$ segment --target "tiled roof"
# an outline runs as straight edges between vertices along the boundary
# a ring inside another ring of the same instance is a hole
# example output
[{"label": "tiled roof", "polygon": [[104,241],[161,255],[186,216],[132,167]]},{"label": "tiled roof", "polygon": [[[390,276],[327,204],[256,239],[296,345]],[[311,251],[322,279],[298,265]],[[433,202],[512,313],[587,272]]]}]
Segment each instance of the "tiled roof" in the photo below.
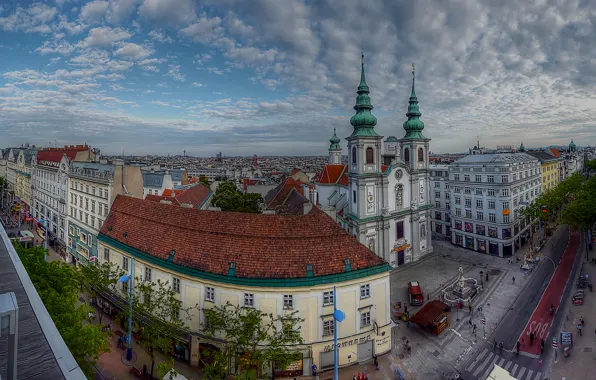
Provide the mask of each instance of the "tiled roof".
[{"label": "tiled roof", "polygon": [[534,157],[540,161],[541,163],[550,162],[557,160],[557,158],[552,155],[547,153],[548,152],[540,151],[528,151],[526,153]]},{"label": "tiled roof", "polygon": [[173,205],[190,204],[197,209],[205,202],[212,192],[210,188],[203,184],[200,183],[195,186],[190,187],[184,190],[174,190],[172,196],[172,190],[168,189],[164,190],[163,196],[148,194],[145,199],[154,202],[159,202],[163,200],[167,201],[171,201]]},{"label": "tiled roof", "polygon": [[338,182],[338,184],[345,186],[348,186],[349,182],[349,179],[347,174],[345,172],[340,178]]},{"label": "tiled roof", "polygon": [[299,168],[297,168],[293,169],[290,173],[290,175],[293,175],[301,171]]},{"label": "tiled roof", "polygon": [[521,163],[526,162],[530,162],[536,159],[526,153],[497,153],[495,154],[488,154],[468,155],[456,161],[455,160],[455,164],[470,163],[474,164],[483,163],[514,163],[516,162]]},{"label": "tiled roof", "polygon": [[37,162],[40,163],[41,161],[60,162],[63,156],[66,155],[70,161],[75,159],[78,152],[77,150],[40,150],[37,155]]},{"label": "tiled roof", "polygon": [[348,165],[340,164],[329,164],[322,168],[322,171],[314,178],[314,182],[322,184],[337,184],[341,177],[343,173],[347,171]]},{"label": "tiled roof", "polygon": [[549,150],[554,157],[559,158],[561,157],[561,155],[558,149],[554,148],[550,148]]},{"label": "tiled roof", "polygon": [[278,185],[278,186],[271,190],[265,195],[264,200],[266,204],[268,209],[274,210],[279,206],[283,205],[290,194],[295,189],[299,194],[303,195],[302,182],[295,180],[291,177],[288,177]]},{"label": "tiled roof", "polygon": [[[350,260],[351,271],[379,267],[384,268],[387,264],[355,239],[323,212],[315,207],[306,215],[271,215],[199,210],[181,207],[176,207],[119,195],[114,202],[109,215],[101,228],[100,239],[111,239],[144,254],[167,261],[170,251],[175,250],[172,263],[206,273],[237,278],[256,279],[294,279],[307,278],[306,268],[308,264],[312,265],[313,277],[341,274],[346,272],[345,258]],[[228,275],[229,263],[235,263],[235,274]]]}]

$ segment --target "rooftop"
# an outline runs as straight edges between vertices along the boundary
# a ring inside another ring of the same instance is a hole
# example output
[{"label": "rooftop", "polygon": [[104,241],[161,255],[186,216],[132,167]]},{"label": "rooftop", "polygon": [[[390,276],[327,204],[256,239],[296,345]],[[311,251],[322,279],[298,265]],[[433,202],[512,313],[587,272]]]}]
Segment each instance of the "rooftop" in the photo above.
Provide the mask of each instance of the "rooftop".
[{"label": "rooftop", "polygon": [[528,151],[526,153],[534,157],[540,161],[541,163],[558,161],[557,160],[555,156],[548,153],[544,151]]},{"label": "rooftop", "polygon": [[492,164],[511,163],[523,163],[535,161],[537,159],[530,155],[523,153],[497,153],[495,154],[488,154],[468,155],[454,162],[455,165],[460,164],[477,164],[488,163]]},{"label": "rooftop", "polygon": [[[18,303],[17,375],[17,379],[50,379],[54,380],[65,379],[86,379],[56,328],[10,241],[4,228],[0,225],[0,293],[14,292]],[[3,333],[0,339],[0,376],[5,376],[7,368],[8,334]]]},{"label": "rooftop", "polygon": [[315,282],[330,283],[362,277],[391,270],[388,264],[361,244],[323,212],[314,207],[307,215],[271,215],[198,210],[145,201],[125,196],[117,196],[99,235],[99,240],[125,250],[134,255],[180,272],[221,282],[240,283],[258,286],[308,286]]},{"label": "rooftop", "polygon": [[201,207],[204,203],[212,194],[212,192],[210,188],[202,183],[196,185],[183,190],[174,190],[174,194],[172,196],[172,190],[168,189],[164,190],[164,195],[154,195],[148,194],[145,199],[149,201],[158,202],[163,201],[171,201],[174,205],[189,204],[196,208]]}]

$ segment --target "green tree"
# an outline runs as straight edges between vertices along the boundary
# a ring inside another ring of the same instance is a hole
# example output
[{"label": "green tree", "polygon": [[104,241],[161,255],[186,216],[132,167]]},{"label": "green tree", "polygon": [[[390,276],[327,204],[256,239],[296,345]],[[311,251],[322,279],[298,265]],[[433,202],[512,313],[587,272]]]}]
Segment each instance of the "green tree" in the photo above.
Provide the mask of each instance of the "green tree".
[{"label": "green tree", "polygon": [[200,182],[209,187],[210,185],[208,178],[204,176],[200,176],[199,179]]},{"label": "green tree", "polygon": [[295,350],[293,346],[302,344],[301,325],[304,319],[298,318],[297,311],[283,316],[275,316],[257,309],[228,304],[205,310],[206,322],[203,327],[204,332],[215,340],[218,336],[225,340],[220,351],[214,350],[207,350],[206,355],[210,362],[205,370],[213,376],[223,376],[228,372],[227,363],[240,352],[246,353],[241,360],[245,364],[239,366],[238,379],[249,379],[260,378],[262,369],[264,364],[285,368],[295,360],[299,360],[302,356],[301,352]]},{"label": "green tree", "polygon": [[78,293],[80,286],[78,275],[74,267],[58,261],[50,262],[45,261],[46,251],[40,247],[26,248],[15,242],[15,248],[29,276],[55,325],[78,364],[88,377],[94,377],[94,366],[100,352],[109,350],[108,337],[107,333],[102,332],[101,327],[87,323],[89,308],[86,304],[78,304]]},{"label": "green tree", "polygon": [[593,226],[596,222],[596,177],[592,177],[584,182],[579,191],[576,192],[572,197],[571,201],[567,206],[563,212],[562,219],[565,223],[570,225],[575,230],[585,231]]},{"label": "green tree", "polygon": [[[79,266],[80,278],[83,289],[93,297],[97,299],[97,298],[110,292],[113,286],[117,284],[120,277],[126,273],[113,263],[107,262],[102,264],[97,264],[83,265]],[[103,312],[102,308],[98,308],[99,325],[102,323]]]},{"label": "green tree", "polygon": [[586,162],[585,165],[590,171],[592,170],[596,170],[596,159],[592,159],[592,160]]},{"label": "green tree", "polygon": [[[133,331],[137,332],[139,339],[148,350],[151,360],[151,378],[153,378],[155,363],[155,350],[161,350],[168,356],[173,348],[172,343],[174,338],[183,335],[188,329],[186,322],[190,319],[192,309],[198,309],[198,305],[186,308],[183,307],[176,292],[170,287],[169,283],[160,280],[156,282],[142,281],[135,279],[133,295]],[[129,308],[125,308],[122,314],[123,320],[128,320]]]},{"label": "green tree", "polygon": [[213,204],[218,207],[219,207],[224,211],[230,211],[252,213],[256,213],[260,212],[260,206],[262,203],[262,198],[260,194],[253,193],[243,194],[239,191],[234,183],[225,180],[224,182],[220,183],[213,197]]}]

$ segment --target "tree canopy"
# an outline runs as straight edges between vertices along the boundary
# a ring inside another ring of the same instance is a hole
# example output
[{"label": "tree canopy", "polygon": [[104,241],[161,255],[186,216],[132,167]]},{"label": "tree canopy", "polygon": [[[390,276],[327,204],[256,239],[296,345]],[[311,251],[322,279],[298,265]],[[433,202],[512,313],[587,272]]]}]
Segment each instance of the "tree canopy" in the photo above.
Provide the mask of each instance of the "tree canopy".
[{"label": "tree canopy", "polygon": [[213,197],[213,203],[216,207],[220,207],[224,211],[231,211],[251,213],[260,213],[260,206],[263,201],[261,195],[256,193],[242,194],[233,182],[225,181],[220,183]]},{"label": "tree canopy", "polygon": [[562,221],[576,230],[580,230],[584,231],[593,226],[596,222],[596,177],[592,177],[584,182],[579,190],[574,193],[572,201],[564,208],[562,215]]},{"label": "tree canopy", "polygon": [[[83,265],[79,266],[79,270],[81,277],[81,282],[84,290],[88,292],[93,297],[98,298],[100,295],[108,293],[114,285],[118,283],[119,278],[125,273],[113,263],[107,262],[102,264],[97,264]],[[102,323],[103,312],[102,308],[98,308],[98,313],[99,323]]]},{"label": "tree canopy", "polygon": [[207,350],[205,355],[210,359],[206,369],[207,373],[214,377],[227,375],[228,369],[228,364],[232,358],[236,358],[238,352],[245,352],[244,356],[238,359],[235,363],[244,363],[238,367],[237,379],[253,379],[261,377],[263,365],[275,363],[278,368],[286,368],[294,361],[301,359],[302,354],[291,347],[303,343],[301,332],[301,324],[304,320],[297,316],[297,311],[281,316],[275,316],[255,308],[233,305],[228,302],[226,305],[218,306],[204,310],[206,322],[203,326],[204,333],[215,339],[220,336],[225,342],[221,351]]},{"label": "tree canopy", "polygon": [[89,306],[78,303],[78,293],[81,288],[80,278],[75,268],[60,261],[49,262],[45,261],[44,257],[46,253],[42,247],[24,248],[20,243],[15,243],[15,248],[28,274],[56,327],[80,367],[89,378],[94,378],[94,370],[93,366],[97,360],[99,353],[109,350],[108,337],[107,333],[102,332],[101,326],[84,323],[88,318]]}]

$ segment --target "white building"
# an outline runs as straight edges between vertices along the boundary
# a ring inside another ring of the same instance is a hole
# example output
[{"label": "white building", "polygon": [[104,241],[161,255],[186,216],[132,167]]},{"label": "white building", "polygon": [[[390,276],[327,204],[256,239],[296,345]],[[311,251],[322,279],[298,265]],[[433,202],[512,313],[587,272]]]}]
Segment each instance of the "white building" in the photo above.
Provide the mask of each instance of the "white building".
[{"label": "white building", "polygon": [[153,195],[168,195],[181,186],[188,184],[188,179],[186,171],[183,169],[156,169],[152,167],[142,169],[143,183],[143,198],[150,194]]},{"label": "white building", "polygon": [[449,178],[452,240],[453,244],[484,253],[505,257],[513,255],[531,236],[531,228],[521,216],[520,209],[532,202],[540,193],[541,186],[540,175],[540,164],[537,159],[525,153],[503,153],[499,154],[489,154],[469,155],[449,165]]},{"label": "white building", "polygon": [[439,236],[451,240],[451,217],[450,213],[451,203],[451,196],[449,178],[449,165],[439,164],[441,165],[429,165],[431,186],[431,195],[432,203],[434,206],[431,216],[431,227],[434,236]]},{"label": "white building", "polygon": [[584,165],[584,156],[583,152],[577,150],[577,147],[572,139],[565,154],[564,153],[565,161],[564,167],[565,169],[565,178],[569,177],[573,174],[577,172],[582,172]]},{"label": "white building", "polygon": [[349,120],[354,129],[348,138],[348,165],[341,164],[340,140],[335,134],[330,141],[329,162],[314,180],[315,185],[309,195],[311,202],[317,204],[362,243],[393,266],[415,261],[432,252],[430,225],[432,204],[429,193],[430,174],[428,168],[429,139],[422,134],[425,125],[420,119],[420,113],[413,79],[407,115],[408,120],[402,124],[406,135],[402,138],[388,137],[384,142],[374,129],[378,119],[370,113],[373,108],[369,95],[369,88],[365,79],[364,64],[362,64],[361,77],[355,109],[357,113]]}]

